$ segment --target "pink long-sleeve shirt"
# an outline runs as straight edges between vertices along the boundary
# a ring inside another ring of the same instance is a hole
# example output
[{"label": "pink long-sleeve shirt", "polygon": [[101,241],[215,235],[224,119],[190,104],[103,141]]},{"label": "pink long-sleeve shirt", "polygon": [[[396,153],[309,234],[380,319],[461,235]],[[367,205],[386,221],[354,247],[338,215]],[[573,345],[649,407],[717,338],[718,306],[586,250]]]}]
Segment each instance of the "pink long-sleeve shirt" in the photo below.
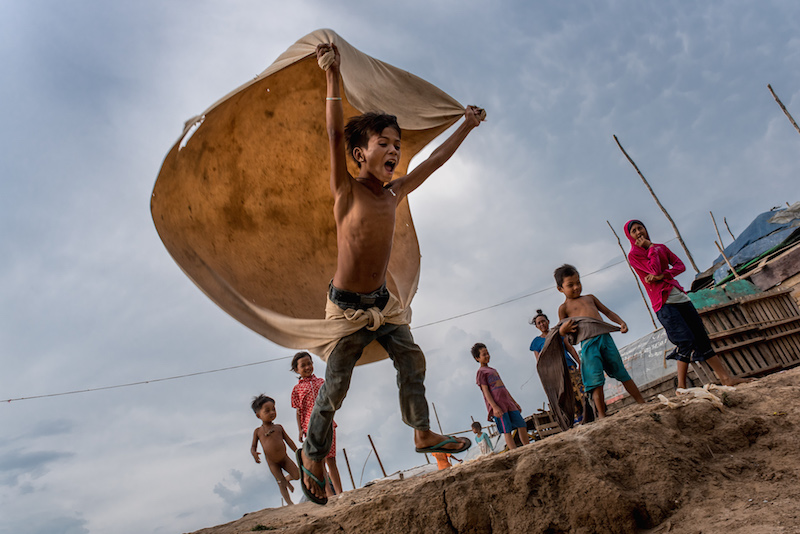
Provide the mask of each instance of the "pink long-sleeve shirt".
[{"label": "pink long-sleeve shirt", "polygon": [[[685,289],[673,278],[685,271],[685,265],[666,245],[653,243],[646,249],[636,245],[628,229],[632,221],[625,224],[624,231],[631,244],[631,249],[628,256],[630,263],[642,282],[651,301],[654,311],[658,312],[666,301],[673,287],[685,293]],[[656,275],[665,275],[662,280],[647,283],[644,278],[649,274]]]}]

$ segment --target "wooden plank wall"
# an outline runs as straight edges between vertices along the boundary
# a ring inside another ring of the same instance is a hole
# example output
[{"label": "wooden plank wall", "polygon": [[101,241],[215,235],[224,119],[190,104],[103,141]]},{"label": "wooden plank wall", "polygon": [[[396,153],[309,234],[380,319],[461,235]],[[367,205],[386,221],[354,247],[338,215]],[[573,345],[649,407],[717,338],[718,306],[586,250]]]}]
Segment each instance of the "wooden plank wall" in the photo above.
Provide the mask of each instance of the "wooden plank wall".
[{"label": "wooden plank wall", "polygon": [[[791,294],[791,287],[767,292],[741,298],[734,301],[705,308],[699,311],[715,351],[733,376],[746,377],[765,374],[800,364],[800,309]],[[708,364],[702,363],[698,374],[715,377]]]}]

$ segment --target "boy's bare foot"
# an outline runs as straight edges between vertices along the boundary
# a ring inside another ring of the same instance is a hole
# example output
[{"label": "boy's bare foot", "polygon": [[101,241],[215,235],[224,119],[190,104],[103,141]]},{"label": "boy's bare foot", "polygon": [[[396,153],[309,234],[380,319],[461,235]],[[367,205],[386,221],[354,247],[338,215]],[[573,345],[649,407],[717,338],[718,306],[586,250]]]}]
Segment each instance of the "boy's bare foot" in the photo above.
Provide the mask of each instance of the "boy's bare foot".
[{"label": "boy's bare foot", "polygon": [[291,477],[287,475],[285,478],[286,478],[286,485],[290,492],[294,492],[294,489],[290,481],[293,479]]},{"label": "boy's bare foot", "polygon": [[456,453],[465,451],[471,446],[471,442],[468,438],[447,436],[435,433],[429,430],[414,430],[414,441],[417,452],[438,452],[436,451]]},{"label": "boy's bare foot", "polygon": [[727,386],[734,386],[745,383],[749,383],[755,381],[755,378],[739,378],[729,377],[721,380],[722,385]]},{"label": "boy's bare foot", "polygon": [[303,492],[312,502],[323,505],[327,503],[327,497],[325,491],[325,485],[323,481],[325,478],[324,470],[322,461],[317,462],[305,457],[302,447],[297,449],[296,455],[298,464],[300,468],[300,481]]}]

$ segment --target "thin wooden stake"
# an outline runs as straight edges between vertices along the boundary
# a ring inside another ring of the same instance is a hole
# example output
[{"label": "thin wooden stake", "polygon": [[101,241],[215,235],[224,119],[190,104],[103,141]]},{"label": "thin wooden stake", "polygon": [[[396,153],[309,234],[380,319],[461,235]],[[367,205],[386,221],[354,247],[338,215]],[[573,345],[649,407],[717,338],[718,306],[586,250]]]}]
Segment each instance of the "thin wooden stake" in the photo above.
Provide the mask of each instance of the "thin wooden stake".
[{"label": "thin wooden stake", "polygon": [[431,403],[433,407],[434,412],[440,432],[440,434],[443,434],[443,432],[438,416],[438,414],[435,407],[435,403]]},{"label": "thin wooden stake", "polygon": [[382,471],[384,478],[387,476],[386,472],[383,466],[380,458],[370,435],[368,435],[368,438],[378,461],[380,467]]},{"label": "thin wooden stake", "polygon": [[614,137],[615,140],[620,149],[635,169],[654,199],[657,204],[671,224],[681,245],[686,253],[691,264],[697,273],[700,272],[677,227],[673,220],[661,203],[648,182],[641,172],[636,164],[623,148],[615,134]]},{"label": "thin wooden stake", "polygon": [[652,312],[649,306],[640,282],[639,278],[636,274],[630,263],[623,247],[620,239],[613,227],[607,219],[607,223],[612,232],[615,236],[618,242],[618,244],[623,254],[623,256],[635,280],[638,288],[642,297],[654,328],[656,331],[658,328],[653,317]]},{"label": "thin wooden stake", "polygon": [[346,464],[353,488],[353,489],[357,489],[355,485],[354,480],[349,462],[345,448],[341,448],[346,461]]},{"label": "thin wooden stake", "polygon": [[723,221],[733,241],[734,239],[734,242],[736,238],[735,237],[731,231],[726,219],[726,217],[723,217]]},{"label": "thin wooden stake", "polygon": [[770,84],[768,84],[768,88],[770,92],[784,113],[790,121],[796,130],[800,133],[800,128],[795,121],[782,102],[773,90]]},{"label": "thin wooden stake", "polygon": [[722,239],[716,222],[712,211],[709,211],[715,230],[719,240],[719,244],[724,248],[724,244]]},{"label": "thin wooden stake", "polygon": [[718,242],[714,241],[715,244],[723,258],[729,267],[736,280],[741,280],[741,278],[734,268],[725,254],[722,248]]}]

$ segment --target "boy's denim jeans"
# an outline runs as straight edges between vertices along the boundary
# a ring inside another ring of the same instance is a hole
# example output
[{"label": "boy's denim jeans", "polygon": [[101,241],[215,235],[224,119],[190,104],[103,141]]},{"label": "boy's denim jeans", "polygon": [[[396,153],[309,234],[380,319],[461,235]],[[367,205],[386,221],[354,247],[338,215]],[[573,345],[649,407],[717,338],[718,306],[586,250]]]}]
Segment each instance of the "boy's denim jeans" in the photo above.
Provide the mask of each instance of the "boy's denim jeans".
[{"label": "boy's denim jeans", "polygon": [[[402,419],[408,425],[419,430],[429,430],[429,413],[424,384],[426,366],[424,354],[414,341],[408,325],[384,324],[374,331],[364,328],[341,339],[328,358],[324,383],[319,392],[309,422],[307,437],[302,448],[309,460],[323,461],[332,444],[334,414],[340,408],[349,388],[353,369],[366,346],[374,340],[381,344],[392,360],[397,371],[397,380]],[[344,309],[362,307],[348,302],[344,303],[335,298],[332,291],[332,301]]]}]

